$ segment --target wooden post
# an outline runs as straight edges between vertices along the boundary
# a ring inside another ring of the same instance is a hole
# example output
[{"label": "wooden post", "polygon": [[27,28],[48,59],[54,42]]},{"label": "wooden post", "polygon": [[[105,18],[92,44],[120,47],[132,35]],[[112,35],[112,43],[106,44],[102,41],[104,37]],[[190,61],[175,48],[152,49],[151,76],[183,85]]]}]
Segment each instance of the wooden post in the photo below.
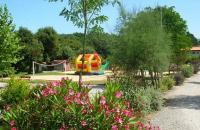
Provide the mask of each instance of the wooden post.
[{"label": "wooden post", "polygon": [[32,67],[33,73],[33,78],[35,74],[35,72],[34,61],[33,61],[32,65],[33,69]]}]

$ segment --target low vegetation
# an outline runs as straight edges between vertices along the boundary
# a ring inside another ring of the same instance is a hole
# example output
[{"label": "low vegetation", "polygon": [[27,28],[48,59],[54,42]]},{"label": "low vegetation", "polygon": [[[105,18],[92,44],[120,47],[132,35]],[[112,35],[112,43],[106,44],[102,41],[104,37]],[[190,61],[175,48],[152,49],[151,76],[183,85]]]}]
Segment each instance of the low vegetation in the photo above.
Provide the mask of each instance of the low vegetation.
[{"label": "low vegetation", "polygon": [[[121,86],[117,84],[110,83],[106,85],[106,89],[104,93],[91,97],[89,94],[89,89],[84,87],[80,88],[77,84],[72,82],[64,79],[59,82],[53,82],[50,84],[43,86],[38,86],[32,89],[28,97],[20,103],[16,104],[11,107],[4,109],[3,116],[3,120],[9,124],[10,129],[36,129],[40,130],[59,129],[99,129],[101,130],[106,129],[110,129],[114,130],[119,129],[131,129],[135,130],[140,129],[147,129],[154,128],[155,130],[160,128],[142,124],[140,121],[142,115],[131,107],[130,102],[126,100],[125,95],[121,90]],[[151,108],[157,107],[157,103],[153,102],[150,104]],[[152,100],[158,96],[153,97],[148,100]]]}]

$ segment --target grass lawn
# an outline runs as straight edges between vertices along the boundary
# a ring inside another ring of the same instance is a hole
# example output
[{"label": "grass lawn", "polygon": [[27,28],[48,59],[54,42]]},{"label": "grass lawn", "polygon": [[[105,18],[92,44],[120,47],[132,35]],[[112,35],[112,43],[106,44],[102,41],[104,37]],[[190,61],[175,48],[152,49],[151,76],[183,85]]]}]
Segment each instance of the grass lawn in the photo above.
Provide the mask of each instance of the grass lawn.
[{"label": "grass lawn", "polygon": [[[34,74],[37,75],[65,75],[65,73],[61,72],[51,71],[53,72],[47,71],[46,72],[38,73]],[[27,75],[30,76],[32,76],[32,74]]]}]

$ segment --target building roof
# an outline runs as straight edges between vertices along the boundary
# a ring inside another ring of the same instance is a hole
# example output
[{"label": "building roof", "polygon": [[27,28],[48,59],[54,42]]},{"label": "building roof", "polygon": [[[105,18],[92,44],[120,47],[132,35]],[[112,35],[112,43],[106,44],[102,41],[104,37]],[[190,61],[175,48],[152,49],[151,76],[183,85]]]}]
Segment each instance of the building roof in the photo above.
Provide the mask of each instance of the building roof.
[{"label": "building roof", "polygon": [[194,51],[200,51],[200,46],[198,47],[192,47],[191,50]]}]

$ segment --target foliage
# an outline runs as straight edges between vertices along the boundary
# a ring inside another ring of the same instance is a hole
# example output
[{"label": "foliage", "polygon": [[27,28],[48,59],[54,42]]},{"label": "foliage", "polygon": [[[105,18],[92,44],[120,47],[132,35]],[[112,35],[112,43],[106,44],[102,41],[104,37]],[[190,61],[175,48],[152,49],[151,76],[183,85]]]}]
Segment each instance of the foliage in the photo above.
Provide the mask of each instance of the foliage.
[{"label": "foliage", "polygon": [[165,77],[163,77],[160,82],[159,86],[161,91],[165,92],[166,91],[171,89],[175,84],[175,82],[173,78],[169,76]]},{"label": "foliage", "polygon": [[[68,6],[63,9],[60,14],[60,15],[65,17],[67,21],[70,21],[76,26],[84,29],[84,33],[82,50],[83,57],[85,57],[85,49],[87,38],[87,34],[90,28],[94,27],[95,25],[96,27],[100,24],[106,21],[107,21],[108,17],[100,14],[103,7],[111,3],[114,5],[115,3],[119,3],[119,1],[117,0],[109,1],[111,0],[68,0],[66,1]],[[79,85],[81,85],[82,79],[82,75],[84,60],[84,58],[82,58],[82,66],[79,77]],[[50,0],[48,1],[51,2],[56,2],[61,0]],[[63,0],[60,1],[62,1],[63,3]]]},{"label": "foliage", "polygon": [[[188,50],[189,52],[192,45],[191,37],[187,35],[187,26],[186,22],[181,16],[178,12],[176,12],[174,7],[169,7],[165,6],[163,7],[157,7],[154,9],[153,9],[154,11],[159,13],[162,12],[162,23],[164,28],[167,32],[171,34],[172,45],[171,43],[172,53],[171,62],[176,64],[180,66],[180,65],[184,64],[187,59]],[[151,8],[150,10],[152,10]]]},{"label": "foliage", "polygon": [[43,55],[44,61],[49,62],[55,59],[56,57],[56,52],[58,40],[58,35],[56,31],[51,27],[46,27],[44,28],[40,28],[36,34],[36,36],[39,42],[43,44],[44,51]]},{"label": "foliage", "polygon": [[143,113],[141,114],[147,114],[153,111],[159,110],[163,104],[162,94],[161,94],[159,90],[155,89],[152,87],[147,87],[147,88],[140,86],[136,86],[132,85],[135,87],[139,87],[137,88],[139,89],[135,90],[131,88],[128,88],[124,89],[125,96],[126,100],[129,100],[131,104],[131,105],[136,111],[141,112]]},{"label": "foliage", "polygon": [[156,89],[152,86],[146,81],[146,83],[141,83],[140,79],[136,79],[135,77],[128,75],[123,75],[123,76],[115,78],[113,82],[118,83],[121,87],[121,89],[124,94],[126,100],[130,102],[131,107],[134,108],[135,111],[139,113],[146,114],[150,113],[152,111],[159,110],[161,107],[163,103],[163,101],[161,93],[158,89]]},{"label": "foliage", "polygon": [[193,66],[189,65],[182,65],[181,67],[181,71],[183,75],[187,78],[191,77],[193,75],[194,71],[194,70]]},{"label": "foliage", "polygon": [[191,38],[192,42],[192,45],[195,46],[199,45],[200,44],[199,40],[192,34],[193,33],[187,32],[187,35]]},{"label": "foliage", "polygon": [[[152,127],[153,126],[146,126],[139,122],[139,118],[137,114],[130,108],[129,103],[124,100],[123,95],[119,90],[119,86],[116,86],[116,90],[111,88],[115,88],[115,84],[109,84],[107,87],[106,92],[97,96],[93,98],[89,97],[89,91],[86,87],[81,88],[76,84],[71,82],[70,80],[64,80],[64,79],[60,82],[54,82],[46,86],[40,86],[33,89],[30,95],[29,99],[20,104],[16,107],[4,113],[4,119],[9,123],[11,128],[24,129],[36,129],[40,130],[55,129],[80,129],[84,130],[89,129],[100,129],[98,130],[110,129],[114,130],[121,129],[131,129],[135,130],[139,128],[144,129]],[[154,128],[157,129],[157,127]]]},{"label": "foliage", "polygon": [[179,73],[174,74],[174,80],[176,81],[176,85],[181,85],[184,81],[185,77],[184,76],[181,72],[177,72]]},{"label": "foliage", "polygon": [[19,103],[25,100],[26,97],[27,99],[30,89],[30,87],[27,81],[18,79],[13,77],[8,81],[8,85],[2,93],[0,94],[1,100],[0,99],[1,105],[0,103],[1,108],[8,105],[14,105]]},{"label": "foliage", "polygon": [[20,60],[19,55],[18,57],[18,52],[20,49],[19,44],[18,46],[19,39],[14,31],[15,30],[15,26],[12,22],[12,18],[6,6],[1,6],[0,4],[0,75],[2,76],[6,76],[12,72],[13,70],[11,65],[14,63],[15,63]]},{"label": "foliage", "polygon": [[32,62],[35,61],[42,61],[43,59],[43,51],[44,49],[42,44],[38,42],[38,41],[34,36],[31,31],[26,28],[22,27],[21,26],[17,32],[17,33],[20,38],[20,40],[19,45],[23,47],[20,51],[19,53],[20,57],[23,57],[23,60],[21,60],[15,65],[15,69],[19,72],[25,72],[25,71],[30,73],[32,70]]},{"label": "foliage", "polygon": [[96,52],[102,56],[104,58],[109,58],[107,57],[111,55],[112,43],[113,45],[116,41],[116,36],[113,34],[109,34],[102,31],[100,32],[95,32],[93,29],[88,35],[88,45],[92,46]]},{"label": "foliage", "polygon": [[120,34],[120,39],[122,39],[119,43],[114,46],[115,48],[113,51],[113,63],[117,64],[119,66],[123,69],[128,72],[132,71],[133,73],[134,71],[137,76],[139,70],[143,79],[144,79],[145,75],[145,71],[147,70],[151,76],[153,82],[155,83],[158,78],[160,72],[162,75],[162,72],[167,70],[169,64],[170,52],[170,45],[171,41],[168,34],[166,33],[160,25],[160,16],[159,14],[152,11],[146,10],[144,10],[135,15],[130,16],[128,20],[125,20],[120,29],[119,36]]}]

